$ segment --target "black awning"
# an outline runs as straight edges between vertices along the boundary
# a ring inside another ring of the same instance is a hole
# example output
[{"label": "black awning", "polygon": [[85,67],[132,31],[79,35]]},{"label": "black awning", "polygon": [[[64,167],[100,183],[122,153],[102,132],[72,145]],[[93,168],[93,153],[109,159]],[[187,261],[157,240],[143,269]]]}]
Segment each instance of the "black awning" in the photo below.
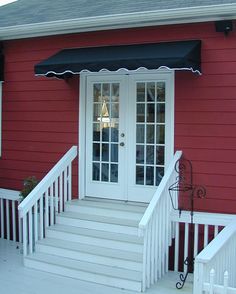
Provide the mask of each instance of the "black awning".
[{"label": "black awning", "polygon": [[2,52],[0,50],[0,81],[4,81],[4,56]]},{"label": "black awning", "polygon": [[181,70],[190,70],[200,74],[201,50],[201,40],[192,40],[190,41],[164,42],[163,43],[130,45],[112,46],[97,47],[81,48],[65,49],[46,59],[35,66],[35,73],[36,75],[64,77],[68,74],[78,74],[85,70],[92,72],[98,72],[104,69],[111,71],[116,71],[122,68],[129,70],[136,70],[141,67],[148,69],[157,69],[163,67],[170,69]]}]

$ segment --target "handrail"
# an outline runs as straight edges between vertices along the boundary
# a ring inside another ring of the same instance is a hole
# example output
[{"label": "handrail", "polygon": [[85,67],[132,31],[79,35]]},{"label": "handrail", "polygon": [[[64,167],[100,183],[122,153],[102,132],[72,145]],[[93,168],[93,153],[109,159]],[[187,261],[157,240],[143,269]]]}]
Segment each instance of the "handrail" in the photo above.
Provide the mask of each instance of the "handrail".
[{"label": "handrail", "polygon": [[0,198],[5,199],[6,199],[14,201],[19,201],[20,199],[20,192],[15,190],[6,189],[2,188],[0,188]]},{"label": "handrail", "polygon": [[[209,278],[206,274],[213,268],[217,273],[215,280],[216,284],[222,285],[223,280],[223,275],[226,270],[234,274],[236,269],[235,260],[236,232],[236,222],[234,219],[230,224],[225,227],[205,248],[205,249],[198,254],[195,259],[194,276],[194,294],[200,294],[204,293],[204,284],[209,282]],[[230,286],[235,287],[236,285],[236,279],[234,275],[232,275],[229,280]]]},{"label": "handrail", "polygon": [[182,155],[182,151],[176,151],[176,152],[168,167],[168,168],[163,177],[161,182],[157,188],[157,189],[144,214],[142,218],[139,223],[139,228],[140,230],[144,230],[148,224],[153,213],[162,193],[163,192],[175,166],[176,162],[180,159]]},{"label": "handrail", "polygon": [[196,262],[207,263],[211,261],[215,256],[230,240],[235,233],[236,235],[236,221],[234,220],[221,231],[208,245],[208,246],[203,249],[196,257]]},{"label": "handrail", "polygon": [[21,203],[18,208],[20,218],[22,218],[34,205],[39,199],[41,195],[45,190],[46,186],[48,185],[48,181],[53,182],[55,179],[60,173],[61,167],[62,167],[73,160],[76,157],[77,153],[77,146],[73,146],[59,161],[48,173],[39,183],[29,194]]},{"label": "handrail", "polygon": [[18,205],[20,202],[20,192],[15,190],[6,189],[0,188],[0,238],[4,238],[8,240],[19,241],[21,242],[21,227],[17,217],[17,209]]},{"label": "handrail", "polygon": [[35,249],[35,245],[38,240],[45,238],[46,228],[55,224],[56,222],[56,214],[64,211],[66,202],[72,199],[72,161],[77,157],[77,146],[73,146],[59,161],[30,193],[18,207],[20,220],[22,224],[23,246],[23,251],[24,257],[32,253]]},{"label": "handrail", "polygon": [[[182,157],[182,151],[177,151],[170,163],[166,172],[142,218],[139,224],[139,235],[144,237],[143,257],[142,280],[142,291],[144,292],[146,288],[148,288],[165,274],[168,270],[169,247],[171,242],[171,223],[170,214],[173,209],[170,203],[168,188],[177,180],[176,162]],[[178,194],[176,193],[174,198],[174,202],[178,202]]]}]

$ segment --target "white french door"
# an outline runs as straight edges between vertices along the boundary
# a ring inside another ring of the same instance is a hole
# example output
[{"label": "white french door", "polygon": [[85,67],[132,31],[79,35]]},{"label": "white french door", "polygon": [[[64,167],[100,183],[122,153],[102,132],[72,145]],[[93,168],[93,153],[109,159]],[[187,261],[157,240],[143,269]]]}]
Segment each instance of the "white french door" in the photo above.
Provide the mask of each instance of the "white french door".
[{"label": "white french door", "polygon": [[85,158],[86,166],[85,195],[89,196],[134,201],[149,202],[152,197],[164,174],[167,165],[173,152],[173,74],[168,72],[160,74],[100,75],[91,75],[86,77],[86,129],[85,133],[86,139],[86,153]]}]

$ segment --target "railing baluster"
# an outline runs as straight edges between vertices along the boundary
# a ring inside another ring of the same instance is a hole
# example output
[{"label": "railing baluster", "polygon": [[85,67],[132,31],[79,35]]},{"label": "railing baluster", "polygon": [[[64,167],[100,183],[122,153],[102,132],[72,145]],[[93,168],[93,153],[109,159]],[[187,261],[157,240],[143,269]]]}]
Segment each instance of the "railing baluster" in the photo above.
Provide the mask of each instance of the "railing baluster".
[{"label": "railing baluster", "polygon": [[9,214],[10,216],[9,211],[9,201],[10,200],[6,199],[6,216],[7,230],[7,240],[10,240],[10,218]]},{"label": "railing baluster", "polygon": [[68,169],[68,200],[70,201],[72,198],[72,164],[69,164]]},{"label": "railing baluster", "polygon": [[59,178],[59,187],[60,203],[60,214],[63,210],[63,202],[64,204],[63,197],[63,174],[61,171]]},{"label": "railing baluster", "polygon": [[34,245],[38,240],[38,202],[36,202],[33,208],[34,214]]},{"label": "railing baluster", "polygon": [[16,216],[15,211],[16,213],[15,208],[15,201],[12,201],[12,225],[13,241],[16,241]]},{"label": "railing baluster", "polygon": [[58,190],[59,178],[57,178],[55,182],[55,210],[57,214],[59,210],[59,199]]},{"label": "railing baluster", "polygon": [[63,182],[64,190],[64,205],[68,200],[68,192],[67,177],[67,167],[64,171],[63,176],[63,180],[64,184]]},{"label": "railing baluster", "polygon": [[47,188],[45,194],[45,215],[46,225],[45,223],[46,229],[49,225],[49,196],[48,192],[49,194],[48,189],[50,188]]},{"label": "railing baluster", "polygon": [[204,248],[207,246],[208,242],[208,230],[209,232],[208,228],[209,229],[208,225],[204,225]]},{"label": "railing baluster", "polygon": [[216,237],[219,231],[219,227],[215,225],[214,228],[214,237]]},{"label": "railing baluster", "polygon": [[200,225],[196,224],[194,226],[194,258],[196,257],[198,253],[198,249],[199,235],[199,226]]},{"label": "railing baluster", "polygon": [[175,225],[176,229],[175,244],[175,245],[174,266],[174,271],[178,272],[176,271],[178,271],[179,255],[179,222],[174,223],[177,225]]},{"label": "railing baluster", "polygon": [[27,214],[23,216],[23,255],[26,256],[27,254],[28,237],[28,227],[27,216],[28,218]]},{"label": "railing baluster", "polygon": [[4,201],[1,197],[0,201],[1,215],[1,238],[4,238]]},{"label": "railing baluster", "polygon": [[[23,242],[22,233],[23,228],[22,227],[22,220],[18,214],[18,224],[19,238],[19,242],[22,243]],[[19,206],[20,202],[18,199],[18,204]]]},{"label": "railing baluster", "polygon": [[47,223],[48,216],[47,218],[46,213],[46,209],[47,205],[45,203],[45,208],[44,205],[44,199],[46,203],[46,196],[45,197],[41,197],[39,201],[39,215],[40,221],[39,219],[40,227],[40,239],[43,239],[44,235],[44,225],[46,226],[45,222]]},{"label": "railing baluster", "polygon": [[54,224],[54,193],[53,184],[51,184],[49,189],[50,193],[50,226]]},{"label": "railing baluster", "polygon": [[28,232],[29,238],[29,254],[32,254],[33,250],[33,230],[31,229],[30,228],[33,228],[32,223],[32,210],[31,208],[28,214],[29,218],[29,233]]},{"label": "railing baluster", "polygon": [[[184,240],[184,259],[185,261],[188,255],[188,251],[189,237],[189,224],[187,223],[185,223],[184,234],[185,232],[184,237],[185,235]],[[188,271],[187,270],[187,266],[188,265],[184,264],[184,272]]]}]

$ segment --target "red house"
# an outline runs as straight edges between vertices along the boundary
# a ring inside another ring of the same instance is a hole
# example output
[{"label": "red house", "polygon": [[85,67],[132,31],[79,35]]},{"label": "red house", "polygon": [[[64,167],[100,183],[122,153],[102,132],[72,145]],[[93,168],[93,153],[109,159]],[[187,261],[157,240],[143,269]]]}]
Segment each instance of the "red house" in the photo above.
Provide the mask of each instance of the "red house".
[{"label": "red house", "polygon": [[[148,1],[85,1],[29,1],[19,0],[0,7],[0,28],[1,50],[0,70],[2,103],[0,177],[1,197],[1,236],[10,235],[23,242],[25,265],[35,268],[112,286],[140,291],[144,291],[159,280],[170,269],[188,271],[189,267],[183,264],[183,260],[195,257],[194,272],[194,293],[204,293],[209,285],[209,273],[212,268],[220,273],[214,287],[220,287],[225,269],[230,272],[229,287],[236,287],[235,271],[236,267],[232,240],[236,240],[236,225],[233,221],[236,210],[236,40],[236,1]],[[19,206],[19,232],[24,231],[18,238],[17,224],[5,224],[9,207],[14,211],[9,194],[21,190],[24,179],[34,176],[41,181]],[[191,162],[192,173],[188,170],[186,179],[179,176],[178,171],[186,159]],[[198,192],[199,185],[205,186],[206,196],[202,200]],[[225,251],[230,258],[222,258]],[[183,242],[184,248],[182,254],[180,248]],[[195,215],[190,214],[192,208]]]}]

